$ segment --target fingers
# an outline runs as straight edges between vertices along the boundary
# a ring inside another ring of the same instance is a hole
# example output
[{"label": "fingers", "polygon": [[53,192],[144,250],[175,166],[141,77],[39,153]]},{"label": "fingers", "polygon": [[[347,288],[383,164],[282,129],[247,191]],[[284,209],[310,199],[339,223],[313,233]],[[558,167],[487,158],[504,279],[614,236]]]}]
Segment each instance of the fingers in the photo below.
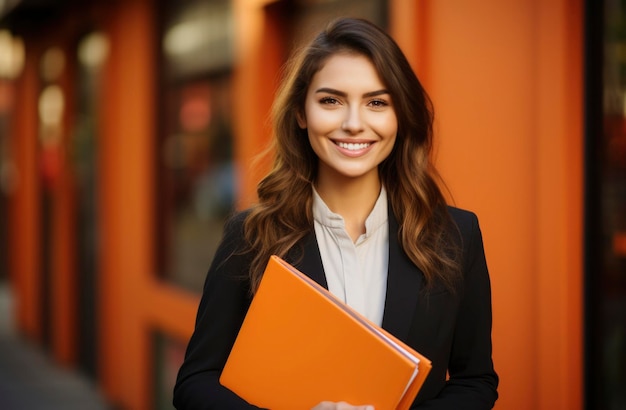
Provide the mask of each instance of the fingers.
[{"label": "fingers", "polygon": [[311,410],[374,410],[374,407],[370,405],[355,406],[345,402],[336,402],[338,403],[333,402],[323,401],[316,406]]}]

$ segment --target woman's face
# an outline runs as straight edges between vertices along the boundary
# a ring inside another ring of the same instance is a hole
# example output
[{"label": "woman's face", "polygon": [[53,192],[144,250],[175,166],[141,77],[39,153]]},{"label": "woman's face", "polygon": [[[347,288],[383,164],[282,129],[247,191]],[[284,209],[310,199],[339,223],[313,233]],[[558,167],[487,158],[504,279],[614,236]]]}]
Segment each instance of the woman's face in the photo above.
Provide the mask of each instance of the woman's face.
[{"label": "woman's face", "polygon": [[378,177],[377,167],[391,152],[396,139],[398,124],[391,97],[373,65],[367,57],[352,53],[340,53],[329,57],[318,72],[314,75],[308,89],[305,102],[304,114],[298,117],[300,127],[307,129],[309,141],[319,160],[318,179],[331,180],[338,178]]}]

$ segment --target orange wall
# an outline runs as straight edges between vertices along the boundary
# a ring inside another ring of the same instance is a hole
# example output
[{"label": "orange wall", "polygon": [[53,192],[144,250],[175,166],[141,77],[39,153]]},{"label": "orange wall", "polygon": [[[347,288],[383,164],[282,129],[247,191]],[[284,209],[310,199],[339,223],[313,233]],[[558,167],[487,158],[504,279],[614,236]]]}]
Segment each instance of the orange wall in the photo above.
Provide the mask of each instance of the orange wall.
[{"label": "orange wall", "polygon": [[429,22],[413,39],[406,31],[396,31],[396,36],[410,52],[414,64],[434,102],[438,142],[437,163],[457,205],[475,211],[480,218],[492,280],[494,319],[493,336],[495,365],[501,377],[499,409],[578,409],[582,407],[582,113],[582,1],[550,0],[484,0],[479,2],[424,1],[413,7],[413,17],[397,3],[391,27],[410,27],[409,18]]}]

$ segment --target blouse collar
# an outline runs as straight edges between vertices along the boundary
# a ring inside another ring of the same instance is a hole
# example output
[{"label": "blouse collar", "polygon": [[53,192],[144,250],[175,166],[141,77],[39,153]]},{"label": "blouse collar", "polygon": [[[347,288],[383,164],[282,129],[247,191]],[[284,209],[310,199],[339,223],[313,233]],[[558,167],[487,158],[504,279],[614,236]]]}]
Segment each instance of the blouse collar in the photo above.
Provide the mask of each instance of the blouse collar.
[{"label": "blouse collar", "polygon": [[[331,211],[313,186],[313,216],[315,221],[320,224],[329,228],[336,228],[345,229],[345,223],[342,216]],[[374,207],[368,216],[365,222],[365,237],[369,236],[377,230],[382,225],[387,223],[388,219],[388,202],[385,188],[382,185],[380,192]]]}]

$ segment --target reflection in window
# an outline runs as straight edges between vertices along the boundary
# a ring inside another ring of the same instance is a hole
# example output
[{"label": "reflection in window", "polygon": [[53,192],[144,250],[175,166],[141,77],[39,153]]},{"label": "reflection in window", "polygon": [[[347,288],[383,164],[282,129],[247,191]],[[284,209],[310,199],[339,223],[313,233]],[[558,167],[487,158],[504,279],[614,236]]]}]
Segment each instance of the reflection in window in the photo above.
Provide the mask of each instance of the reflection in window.
[{"label": "reflection in window", "polygon": [[162,33],[161,56],[161,111],[159,128],[161,132],[158,153],[157,188],[159,196],[157,218],[159,233],[157,258],[160,273],[164,278],[190,290],[200,290],[207,270],[221,236],[224,220],[233,209],[236,192],[233,159],[233,140],[231,123],[232,14],[229,1],[187,1],[182,3],[162,2],[162,11],[166,19]]}]

